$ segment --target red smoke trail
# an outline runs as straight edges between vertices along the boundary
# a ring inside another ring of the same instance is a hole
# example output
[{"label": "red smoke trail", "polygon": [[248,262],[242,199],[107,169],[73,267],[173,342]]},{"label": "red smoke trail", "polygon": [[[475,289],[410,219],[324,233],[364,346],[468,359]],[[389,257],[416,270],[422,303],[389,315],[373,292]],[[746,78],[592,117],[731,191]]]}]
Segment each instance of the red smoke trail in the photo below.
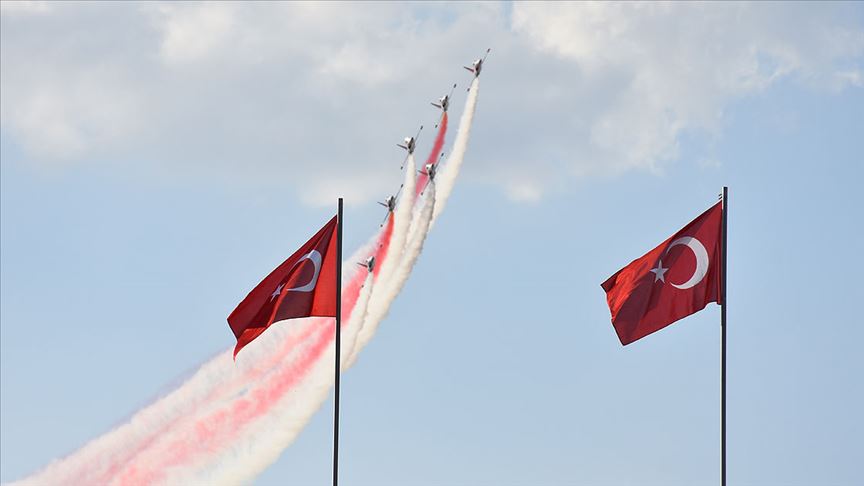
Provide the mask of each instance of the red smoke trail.
[{"label": "red smoke trail", "polygon": [[[212,403],[222,398],[243,383],[253,383],[262,375],[273,368],[280,362],[294,349],[309,339],[317,328],[312,320],[305,319],[297,321],[295,325],[306,327],[297,334],[288,336],[283,342],[281,347],[267,359],[266,363],[248,370],[244,376],[236,376],[228,382],[215,388],[198,403],[192,405],[188,411],[189,415],[194,414],[194,407]],[[106,484],[120,472],[121,468],[129,464],[130,460],[144,452],[152,445],[165,433],[183,425],[183,421],[189,418],[182,415],[154,430],[135,447],[127,451],[122,451],[113,458],[110,467],[96,478],[96,484]],[[80,471],[77,475],[79,481],[85,481],[86,471]],[[348,284],[350,286],[358,278],[354,277]],[[356,295],[350,305],[352,308],[356,299]]]},{"label": "red smoke trail", "polygon": [[[376,280],[383,262],[386,258],[389,248],[394,225],[394,217],[392,212],[389,213],[386,226],[379,244],[376,249],[375,258],[375,265],[373,271],[373,275]],[[356,301],[356,295],[355,297],[355,303]],[[359,287],[357,291],[359,292]]]},{"label": "red smoke trail", "polygon": [[433,165],[437,164],[441,150],[445,142],[445,138],[448,122],[448,117],[447,112],[444,112],[442,118],[432,149],[425,163],[420,167],[421,173],[417,179],[415,199],[422,192],[423,192],[428,182],[428,175],[425,173],[426,165],[432,164]]},{"label": "red smoke trail", "polygon": [[[216,434],[213,430],[219,427],[219,423],[231,418],[230,423],[239,427],[266,413],[270,405],[259,402],[252,415],[241,413],[248,409],[248,400],[242,398],[234,407],[234,413],[219,412],[206,422],[199,420],[195,427],[196,435],[194,451],[208,445],[208,439],[212,440]],[[323,332],[319,327],[306,320],[306,327],[301,334],[288,337],[278,352],[272,354],[265,365],[255,367],[244,376],[236,378],[224,386],[230,391],[240,383],[253,383],[267,371],[272,369],[300,344],[306,342],[316,330]],[[128,459],[146,451],[159,437],[163,431],[171,430],[178,426],[183,419],[182,417],[171,422],[157,431],[134,451],[117,460],[102,477],[102,482],[106,482],[116,475],[123,466],[128,464]],[[290,369],[294,371],[287,381],[276,385],[284,392],[275,394],[271,393],[267,395],[274,403],[297,382],[304,377],[321,352],[313,352],[313,359],[306,359],[298,364],[292,364]],[[345,285],[342,298],[345,311],[342,316],[350,316],[355,306],[366,275],[364,271],[358,271]],[[393,229],[393,218],[391,214],[375,245],[376,265],[373,272],[376,276],[382,262],[388,251]],[[159,478],[150,477],[133,465],[125,470],[120,477],[121,484],[135,484],[148,483]],[[175,443],[169,450],[172,459],[165,467],[181,464],[193,451],[188,448],[184,450],[181,443]],[[202,403],[206,404],[221,398],[223,386],[209,394]],[[347,325],[347,317],[343,322],[343,326]],[[238,425],[238,418],[244,423]],[[261,394],[261,390],[256,390],[256,394]]]},{"label": "red smoke trail", "polygon": [[[213,389],[199,402],[191,407],[205,406],[217,401],[243,384],[255,383],[261,376],[281,363],[289,353],[300,345],[306,342],[317,328],[312,320],[302,319],[292,324],[305,327],[297,334],[287,336],[277,351],[266,357],[264,362],[247,371],[244,375],[235,376],[229,381]],[[117,475],[120,470],[128,464],[130,460],[144,452],[152,445],[165,433],[181,426],[188,417],[181,415],[155,430],[139,444],[130,450],[121,452],[112,459],[113,464],[103,473],[98,476],[96,483],[105,484]],[[343,292],[343,306],[345,310],[344,314],[349,317],[356,303],[360,289],[365,278],[365,272],[358,272],[348,281]],[[83,482],[86,471],[80,471],[76,476]],[[194,415],[194,409],[190,407],[188,415]],[[279,323],[283,325],[288,323]]]},{"label": "red smoke trail", "polygon": [[218,448],[218,443],[228,443],[256,418],[263,415],[299,381],[303,378],[309,369],[322,355],[334,338],[330,318],[315,318],[315,327],[318,331],[309,347],[288,366],[275,373],[263,386],[259,386],[246,396],[234,402],[228,410],[219,410],[195,421],[190,430],[182,439],[176,439],[170,443],[161,455],[165,460],[155,466],[151,465],[147,471],[140,471],[133,462],[119,477],[119,484],[125,485],[151,484],[164,478],[168,468],[188,462],[191,456],[197,452],[212,452]]},{"label": "red smoke trail", "polygon": [[343,321],[347,321],[353,311],[355,305],[359,295],[360,290],[364,281],[365,281],[366,273],[365,269],[356,272],[348,282],[344,286],[342,290],[342,313]]}]

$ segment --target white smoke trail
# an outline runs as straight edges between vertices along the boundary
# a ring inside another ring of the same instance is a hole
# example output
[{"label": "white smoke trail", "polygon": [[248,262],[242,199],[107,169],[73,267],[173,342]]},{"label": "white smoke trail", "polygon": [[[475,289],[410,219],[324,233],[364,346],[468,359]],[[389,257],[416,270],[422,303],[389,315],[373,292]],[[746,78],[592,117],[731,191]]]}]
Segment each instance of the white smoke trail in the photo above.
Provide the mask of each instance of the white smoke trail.
[{"label": "white smoke trail", "polygon": [[[281,324],[307,323],[314,332],[283,357],[277,368],[270,370],[236,394],[204,404],[185,420],[180,421],[138,453],[104,484],[121,485],[156,484],[163,482],[174,484],[189,484],[177,478],[187,474],[196,474],[209,470],[214,462],[230,461],[235,436],[245,433],[255,422],[256,407],[261,408],[272,398],[261,392],[266,386],[276,389],[283,376],[289,376],[302,371],[303,364],[312,351],[312,342],[325,338],[332,340],[334,320],[325,318],[313,318],[294,322],[285,322]],[[259,337],[277,342],[284,339],[290,326],[275,326]],[[332,373],[333,362],[331,358],[330,369]]]},{"label": "white smoke trail", "polygon": [[341,355],[340,358],[342,370],[347,369],[348,361],[350,357],[354,352],[356,348],[359,333],[366,315],[370,296],[374,292],[375,280],[372,273],[369,273],[360,292],[355,308],[345,326],[345,333],[342,334],[342,341],[343,345],[340,351]]},{"label": "white smoke trail", "polygon": [[[238,378],[249,371],[251,360],[235,365],[230,348],[206,363],[188,380],[180,387],[137,413],[126,423],[89,443],[72,455],[54,462],[38,473],[13,484],[28,485],[57,484],[103,484],[118,471],[112,471],[112,466],[126,463],[135,456],[139,447],[146,447],[149,441],[156,439],[160,431],[168,432],[174,424],[188,414],[197,413],[204,402],[214,399],[213,392],[218,391],[219,396],[236,392],[240,387],[245,386]],[[299,336],[309,326],[308,322],[297,321],[298,326],[288,326],[272,333],[257,346],[251,350],[249,354],[261,355],[274,352],[284,340]],[[230,383],[238,383],[234,388]]]},{"label": "white smoke trail", "polygon": [[[117,464],[123,466],[165,436],[170,436],[173,428],[190,416],[204,413],[228,397],[234,397],[275,365],[274,357],[282,356],[287,343],[298,342],[311,331],[315,323],[310,320],[297,320],[277,324],[244,348],[243,353],[235,363],[230,349],[220,353],[205,363],[180,386],[133,415],[126,423],[93,440],[71,455],[54,461],[37,473],[12,484],[23,486],[49,484],[103,484],[118,473]],[[357,251],[353,257],[343,265],[346,283],[359,268],[353,263],[360,255],[365,255],[377,240],[377,236]],[[356,330],[366,311],[366,302],[361,303],[360,296],[349,319]]]},{"label": "white smoke trail", "polygon": [[[321,358],[315,361],[312,369],[297,386],[293,387],[274,410],[268,413],[244,433],[244,438],[231,445],[235,455],[231,458],[221,458],[215,464],[214,469],[204,468],[184,478],[216,484],[237,484],[251,480],[278,458],[279,454],[293,441],[311,417],[325,402],[333,385],[332,363],[334,350],[331,343]],[[366,305],[362,307],[358,298],[357,312],[352,314],[352,323],[348,326],[357,328],[357,333],[351,337],[353,343],[349,360],[343,359],[343,369],[349,368],[354,362],[358,353],[370,340],[382,319],[386,316],[390,305],[404,285],[423,247],[435,207],[435,198],[433,194],[425,202],[418,216],[420,222],[415,232],[410,236],[396,268],[386,280],[383,267],[375,285],[369,278],[363,290]],[[354,317],[364,307],[366,311],[362,327],[355,326]],[[399,256],[398,248],[394,248],[392,243],[387,255]],[[385,294],[376,303],[373,299],[375,295],[380,295],[383,287]],[[394,220],[394,239],[397,221]]]},{"label": "white smoke trail", "polygon": [[138,412],[126,423],[89,443],[72,455],[54,462],[35,475],[16,484],[100,483],[103,475],[109,473],[112,465],[127,461],[136,449],[147,443],[159,431],[168,429],[174,423],[193,411],[203,403],[217,397],[235,393],[246,384],[239,377],[250,373],[263,355],[273,354],[283,341],[298,337],[308,327],[308,323],[298,321],[298,325],[285,328],[278,336],[274,334],[270,339],[261,340],[260,344],[249,350],[250,359],[235,364],[230,349],[220,353],[202,366],[181,386]]},{"label": "white smoke trail", "polygon": [[[409,154],[405,169],[405,178],[402,190],[403,195],[394,213],[394,228],[387,255],[381,265],[378,279],[384,282],[388,281],[393,272],[397,267],[404,249],[410,223],[414,202],[416,182],[416,166],[413,154]],[[371,298],[373,302],[377,299],[374,293]]]},{"label": "white smoke trail", "polygon": [[[335,347],[331,344],[302,381],[287,394],[277,407],[274,414],[268,414],[245,435],[247,446],[240,445],[238,449],[243,455],[235,464],[226,466],[222,471],[216,470],[213,475],[222,484],[239,484],[251,481],[278,458],[282,451],[292,443],[315,412],[319,410],[328,397],[334,384],[333,366]],[[356,343],[361,320],[365,316],[370,296],[374,291],[373,279],[368,277],[358,300],[357,309],[347,327],[344,342]],[[348,353],[343,351],[341,358],[343,370],[347,368]]]},{"label": "white smoke trail", "polygon": [[[374,335],[381,321],[387,314],[392,303],[403,287],[413,268],[425,242],[434,212],[436,197],[431,191],[418,215],[418,223],[415,229],[409,236],[407,244],[397,267],[391,278],[386,281],[380,281],[370,301],[362,329],[359,333],[355,350],[348,363],[349,367],[353,365],[357,358],[359,351],[365,347]],[[375,299],[376,295],[381,295],[379,299]]]},{"label": "white smoke trail", "polygon": [[479,94],[479,78],[475,77],[469,89],[469,94],[466,101],[466,105],[461,117],[459,126],[452,150],[443,168],[436,178],[436,196],[437,202],[432,221],[432,226],[443,210],[454,188],[466,152]]},{"label": "white smoke trail", "polygon": [[[183,468],[168,476],[170,484],[241,484],[249,482],[276,460],[284,449],[294,441],[310,418],[325,402],[334,384],[333,364],[335,351],[331,331],[324,329],[321,336],[326,342],[326,349],[314,361],[308,372],[262,415],[240,431],[237,435],[227,442],[229,446],[215,454],[205,451],[201,455],[201,461],[196,464],[184,464]],[[364,317],[369,298],[375,287],[370,273],[366,279],[357,300],[355,311],[343,327],[343,344],[355,342],[360,320]],[[342,362],[345,369],[347,354],[343,350]],[[164,451],[159,451],[154,457],[164,456]],[[256,386],[272,386],[266,382]],[[347,351],[349,346],[342,346]]]},{"label": "white smoke trail", "polygon": [[[380,268],[378,276],[378,289],[384,289],[391,276],[401,261],[404,248],[412,218],[412,212],[415,194],[416,174],[416,166],[413,154],[409,154],[405,169],[405,178],[402,188],[403,196],[393,214],[394,222],[393,230],[387,253],[384,257],[383,261],[379,262]],[[378,308],[382,299],[382,290],[374,291],[370,299],[370,305]],[[362,341],[366,342],[369,331],[366,324],[367,319],[363,318],[357,337],[363,336]],[[357,347],[352,347],[352,351],[348,356],[348,366],[352,366],[356,358]]]},{"label": "white smoke trail", "polygon": [[[256,381],[244,383],[244,388],[233,395],[200,405],[192,419],[181,422],[135,457],[134,466],[125,468],[116,475],[113,484],[134,484],[158,482],[158,475],[155,480],[147,476],[149,471],[161,471],[172,484],[188,482],[177,478],[202,474],[208,477],[206,484],[214,483],[219,476],[213,476],[213,470],[222,468],[229,472],[231,463],[248,461],[246,450],[254,447],[249,443],[262,434],[249,435],[249,430],[257,430],[260,424],[288,414],[307,416],[307,412],[294,410],[298,407],[314,407],[310,414],[320,406],[310,402],[286,401],[285,397],[297,392],[282,384],[296,376],[301,376],[298,386],[315,372],[314,367],[324,367],[330,371],[330,387],[333,379],[332,319],[304,319],[278,323],[251,344],[263,339],[267,342],[284,342],[287,337],[286,329],[297,323],[305,323],[312,334],[302,341],[287,355],[283,355],[276,368],[260,375]],[[373,288],[371,274],[365,273],[365,278],[352,312],[343,325],[343,343],[354,343]],[[267,437],[274,434],[271,440],[278,444],[285,441],[283,448],[294,439],[305,423],[296,423],[288,419],[292,427],[281,424],[269,432],[261,432]],[[257,394],[266,398],[257,403],[268,403],[257,416],[247,417],[237,405],[240,400],[252,401]],[[216,451],[202,446],[195,438],[202,427],[209,430],[207,443],[225,444]],[[310,350],[323,338],[328,348],[319,356],[314,354],[309,365],[301,364],[309,360]],[[177,455],[179,450],[188,455],[178,468],[171,469],[172,463],[166,459]],[[282,393],[269,393],[281,387],[287,390]],[[348,267],[358,268],[349,262]],[[324,395],[330,389],[325,386]]]},{"label": "white smoke trail", "polygon": [[[376,291],[370,299],[369,310],[358,335],[358,342],[348,362],[349,367],[355,363],[359,353],[372,338],[380,322],[386,315],[392,302],[401,290],[413,267],[434,221],[440,213],[450,196],[455,185],[466,151],[478,98],[479,86],[479,78],[475,78],[472,83],[459,126],[453,148],[445,166],[435,179],[428,183],[433,186],[431,192],[427,186],[425,203],[421,210],[413,215],[407,228],[407,245],[397,261],[395,248],[391,246],[388,257],[393,254],[391,261],[398,262],[396,273],[390,278],[382,279]],[[400,204],[400,208],[411,208],[404,199]],[[407,218],[400,221],[405,223]],[[396,233],[394,228],[394,242]]]},{"label": "white smoke trail", "polygon": [[311,418],[320,408],[326,400],[333,386],[333,366],[335,350],[331,343],[315,362],[304,379],[291,389],[274,409],[268,413],[263,420],[259,420],[243,430],[242,436],[232,441],[232,454],[227,457],[221,453],[214,456],[206,467],[188,468],[171,477],[170,484],[200,484],[227,485],[248,484],[279,457],[283,450],[293,442]]},{"label": "white smoke trail", "polygon": [[[408,226],[408,242],[393,278],[382,279],[370,301],[368,313],[358,336],[358,342],[348,364],[349,368],[355,363],[359,353],[371,339],[381,321],[386,315],[392,302],[401,291],[416,262],[429,231],[452,193],[466,153],[479,92],[479,78],[475,78],[472,83],[459,126],[453,148],[445,166],[434,180],[430,180],[429,184],[433,186],[431,192],[427,187],[425,203],[419,213],[415,214]],[[391,246],[389,254],[395,256],[395,249]],[[399,207],[409,207],[402,201]]]}]

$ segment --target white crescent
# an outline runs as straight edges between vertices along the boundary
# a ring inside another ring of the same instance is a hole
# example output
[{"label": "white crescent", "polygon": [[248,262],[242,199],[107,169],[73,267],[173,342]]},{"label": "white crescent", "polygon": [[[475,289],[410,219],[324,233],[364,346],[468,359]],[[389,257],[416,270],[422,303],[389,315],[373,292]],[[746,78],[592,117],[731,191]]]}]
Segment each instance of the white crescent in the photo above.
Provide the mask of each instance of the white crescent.
[{"label": "white crescent", "polygon": [[696,268],[693,275],[685,282],[681,284],[670,283],[675,287],[682,290],[691,288],[698,284],[704,278],[708,271],[710,261],[707,251],[700,241],[693,237],[687,236],[676,239],[672,242],[667,249],[666,254],[674,247],[680,245],[686,246],[692,250],[696,259]]},{"label": "white crescent", "polygon": [[322,258],[321,254],[316,250],[312,250],[311,252],[301,257],[295,264],[291,271],[293,271],[302,262],[307,259],[311,261],[315,268],[312,279],[305,285],[287,289],[286,291],[305,292],[310,292],[315,289],[321,268]]}]

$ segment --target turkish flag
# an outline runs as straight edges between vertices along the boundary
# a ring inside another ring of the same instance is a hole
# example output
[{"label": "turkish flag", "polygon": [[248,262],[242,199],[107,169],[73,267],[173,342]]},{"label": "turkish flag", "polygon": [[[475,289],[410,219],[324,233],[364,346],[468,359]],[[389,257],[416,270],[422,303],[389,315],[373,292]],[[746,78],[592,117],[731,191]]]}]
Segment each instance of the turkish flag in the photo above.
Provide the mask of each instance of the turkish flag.
[{"label": "turkish flag", "polygon": [[613,325],[623,346],[663,328],[680,319],[701,310],[710,302],[721,302],[721,243],[722,203],[719,202],[648,253],[632,262],[605,281],[601,286],[606,292]]},{"label": "turkish flag", "polygon": [[229,324],[237,340],[234,356],[247,344],[256,338],[275,322],[287,319],[306,317],[335,317],[338,291],[336,287],[337,255],[337,217],[334,217],[305,244],[261,281],[247,296],[228,317]]}]

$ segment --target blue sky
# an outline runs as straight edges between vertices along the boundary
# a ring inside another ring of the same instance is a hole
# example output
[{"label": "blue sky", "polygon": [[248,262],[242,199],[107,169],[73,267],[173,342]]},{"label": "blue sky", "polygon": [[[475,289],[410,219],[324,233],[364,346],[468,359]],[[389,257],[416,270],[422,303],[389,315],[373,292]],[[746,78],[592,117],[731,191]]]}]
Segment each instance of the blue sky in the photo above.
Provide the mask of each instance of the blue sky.
[{"label": "blue sky", "polygon": [[[376,231],[382,213],[374,201],[398,184],[401,155],[393,144],[421,123],[432,126],[437,112],[426,104],[469,75],[459,67],[492,45],[463,174],[407,285],[378,334],[343,380],[341,469],[344,485],[546,484],[716,485],[719,475],[719,309],[716,305],[623,349],[616,338],[600,283],[711,206],[723,184],[730,186],[728,400],[729,484],[860,484],[864,360],[858,346],[864,335],[855,304],[864,296],[860,188],[864,176],[863,9],[860,4],[512,6],[508,5],[341,5],[310,12],[229,5],[2,5],[2,123],[0,190],[0,364],[0,481],[17,480],[96,437],[178,382],[204,360],[234,343],[225,318],[249,289],[328,218],[340,193],[346,197],[346,253]],[[328,484],[332,412],[329,400],[300,436],[258,480],[258,484]],[[451,109],[461,112],[465,92],[459,88]]]}]

